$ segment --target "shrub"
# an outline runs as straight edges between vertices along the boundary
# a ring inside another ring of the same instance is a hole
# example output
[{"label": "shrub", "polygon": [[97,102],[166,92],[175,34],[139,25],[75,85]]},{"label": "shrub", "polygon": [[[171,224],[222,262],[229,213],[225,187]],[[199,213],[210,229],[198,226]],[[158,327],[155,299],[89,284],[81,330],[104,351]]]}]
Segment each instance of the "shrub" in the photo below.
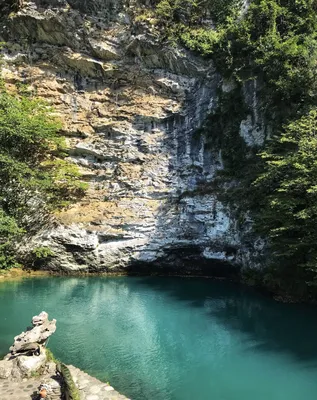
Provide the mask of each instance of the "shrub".
[{"label": "shrub", "polygon": [[13,248],[14,242],[24,233],[36,228],[51,211],[65,206],[83,195],[88,185],[80,181],[80,174],[77,166],[66,160],[67,150],[64,138],[59,133],[62,123],[52,116],[52,110],[45,102],[22,95],[9,95],[2,86],[0,90],[0,268],[7,268],[16,265]]}]

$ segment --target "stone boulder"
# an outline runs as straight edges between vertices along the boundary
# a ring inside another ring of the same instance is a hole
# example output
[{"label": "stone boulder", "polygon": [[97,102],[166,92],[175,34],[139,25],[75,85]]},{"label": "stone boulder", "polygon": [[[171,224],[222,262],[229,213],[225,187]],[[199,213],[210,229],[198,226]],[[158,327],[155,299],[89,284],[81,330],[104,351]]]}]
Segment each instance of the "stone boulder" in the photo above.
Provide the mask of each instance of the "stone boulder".
[{"label": "stone boulder", "polygon": [[40,370],[46,363],[46,352],[43,348],[39,356],[27,356],[23,355],[18,357],[17,360],[17,365],[19,368],[21,372],[24,377],[28,377],[32,376],[32,373],[34,373]]},{"label": "stone boulder", "polygon": [[47,313],[43,311],[38,315],[33,317],[32,322],[33,327],[27,328],[27,330],[14,338],[14,343],[10,348],[10,352],[3,361],[0,361],[0,379],[6,379],[16,381],[20,381],[26,378],[31,377],[34,373],[47,371],[49,367],[52,371],[53,370],[52,366],[48,365],[45,344],[47,340],[56,330],[56,320],[49,321]]},{"label": "stone boulder", "polygon": [[56,330],[56,320],[54,319],[51,321],[48,320],[48,314],[43,311],[37,316],[33,316],[32,322],[33,328],[28,328],[26,332],[23,332],[19,335],[14,338],[14,344],[10,348],[11,355],[14,356],[18,353],[25,351],[25,349],[29,351],[30,347],[34,346],[34,350],[38,349],[37,348],[36,344],[44,345],[47,340]]},{"label": "stone boulder", "polygon": [[1,361],[0,362],[0,379],[4,379],[9,378],[12,372],[13,366],[12,362],[5,360]]}]

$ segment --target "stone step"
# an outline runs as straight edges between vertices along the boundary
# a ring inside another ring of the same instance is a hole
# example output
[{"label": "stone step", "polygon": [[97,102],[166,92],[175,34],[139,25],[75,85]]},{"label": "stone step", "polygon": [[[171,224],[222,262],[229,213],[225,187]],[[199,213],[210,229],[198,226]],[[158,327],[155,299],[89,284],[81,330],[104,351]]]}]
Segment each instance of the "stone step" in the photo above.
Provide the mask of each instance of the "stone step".
[{"label": "stone step", "polygon": [[34,397],[38,392],[39,387],[44,381],[52,386],[52,391],[49,392],[47,399],[50,400],[62,400],[61,392],[61,388],[59,384],[48,376],[40,376],[40,377],[28,379],[28,380],[16,382],[4,380],[0,382],[0,400],[29,400]]},{"label": "stone step", "polygon": [[75,383],[78,389],[80,394],[81,400],[129,400],[128,398],[114,390],[114,388],[108,384],[102,382],[96,378],[91,376],[85,372],[80,370],[75,367],[70,365],[68,367]]}]

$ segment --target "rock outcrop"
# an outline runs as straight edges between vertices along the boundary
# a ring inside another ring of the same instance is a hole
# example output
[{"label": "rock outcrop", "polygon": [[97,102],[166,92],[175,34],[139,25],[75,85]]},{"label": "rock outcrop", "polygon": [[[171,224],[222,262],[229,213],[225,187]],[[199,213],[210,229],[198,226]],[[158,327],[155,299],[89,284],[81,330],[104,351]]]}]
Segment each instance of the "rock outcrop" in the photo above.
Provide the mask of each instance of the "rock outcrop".
[{"label": "rock outcrop", "polygon": [[[23,400],[46,398],[49,400],[119,400],[128,400],[127,398],[114,390],[114,388],[107,383],[102,382],[73,366],[67,366],[59,361],[49,361],[47,355],[44,345],[49,336],[55,332],[56,328],[56,320],[49,321],[47,312],[42,312],[37,316],[33,317],[32,322],[33,328],[28,328],[27,331],[14,338],[14,345],[10,347],[10,352],[4,360],[0,361],[0,400],[12,400],[16,399]],[[37,342],[30,342],[37,339]]]},{"label": "rock outcrop", "polygon": [[49,321],[47,313],[43,311],[39,315],[32,318],[32,323],[33,327],[28,329],[24,332],[14,338],[14,344],[10,348],[11,356],[15,356],[19,353],[29,352],[40,353],[41,346],[45,344],[47,340],[56,330],[56,320]]},{"label": "rock outcrop", "polygon": [[41,312],[38,316],[34,316],[32,320],[33,327],[30,327],[24,332],[14,338],[14,343],[10,348],[10,352],[3,361],[0,361],[0,379],[6,379],[14,381],[20,381],[25,378],[29,377],[41,370],[44,372],[45,368],[49,369],[51,367],[47,360],[45,345],[46,341],[56,330],[56,320],[49,321],[47,312]]},{"label": "rock outcrop", "polygon": [[[196,131],[217,106],[219,92],[233,90],[215,70],[211,62],[207,62],[179,48],[162,46],[156,36],[131,19],[131,10],[137,4],[110,0],[72,1],[57,0],[53,1],[36,0],[25,2],[22,8],[3,23],[1,37],[6,43],[3,53],[4,61],[3,76],[9,88],[24,83],[30,92],[46,99],[54,107],[64,124],[63,132],[68,138],[71,159],[81,168],[83,179],[89,182],[89,190],[85,199],[57,216],[56,225],[44,229],[26,246],[49,246],[55,255],[46,264],[47,269],[70,271],[150,271],[174,273],[221,274],[237,271],[240,266],[258,268],[263,246],[262,241],[250,239],[251,221],[245,216],[243,226],[239,226],[233,210],[221,201],[214,183],[217,172],[223,168],[222,151],[211,145],[204,133]],[[241,135],[249,146],[258,145],[267,133],[257,110],[257,88],[249,84],[245,89],[246,102],[250,104],[250,116],[241,123]]]}]

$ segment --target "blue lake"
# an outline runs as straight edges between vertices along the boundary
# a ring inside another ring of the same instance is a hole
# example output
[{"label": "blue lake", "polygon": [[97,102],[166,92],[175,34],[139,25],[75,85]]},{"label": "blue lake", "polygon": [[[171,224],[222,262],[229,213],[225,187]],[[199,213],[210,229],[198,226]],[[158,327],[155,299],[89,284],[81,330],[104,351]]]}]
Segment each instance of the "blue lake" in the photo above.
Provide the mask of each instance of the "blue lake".
[{"label": "blue lake", "polygon": [[4,282],[0,283],[0,353],[5,355],[14,337],[28,326],[32,316],[44,310],[49,313],[49,318],[57,318],[57,331],[51,338],[48,345],[57,357],[66,363],[73,364],[104,381],[108,381],[119,391],[135,400],[317,400],[317,308],[302,305],[280,304],[249,289],[226,282],[214,281],[207,279],[123,277],[105,278],[101,277],[75,278],[54,277],[29,279],[22,281]]}]

